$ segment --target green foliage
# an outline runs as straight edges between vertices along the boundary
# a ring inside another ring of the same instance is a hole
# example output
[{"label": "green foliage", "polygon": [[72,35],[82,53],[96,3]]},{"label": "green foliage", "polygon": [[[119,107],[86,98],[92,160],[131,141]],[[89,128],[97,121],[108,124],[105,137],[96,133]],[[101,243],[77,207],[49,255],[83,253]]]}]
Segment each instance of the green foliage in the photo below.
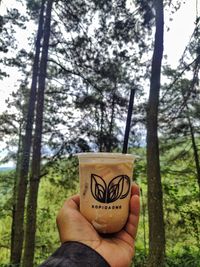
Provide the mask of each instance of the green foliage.
[{"label": "green foliage", "polygon": [[[198,186],[194,172],[194,162],[190,159],[192,158],[191,151],[182,158],[176,157],[176,159],[172,160],[177,153],[183,149],[179,146],[179,148],[171,147],[166,153],[162,154],[161,161],[161,166],[163,186],[165,222],[166,238],[166,266],[174,267],[175,266],[199,266],[200,258],[199,242],[200,220],[200,210]],[[146,162],[145,155],[145,149],[135,149],[129,151],[135,154],[139,157],[135,165],[134,177],[141,189],[141,206],[140,221],[136,244],[136,255],[134,258],[132,267],[144,267],[146,263],[148,251],[148,229],[147,206]]]},{"label": "green foliage", "polygon": [[35,262],[36,266],[47,258],[51,253],[51,251],[55,251],[60,244],[59,238],[56,225],[56,216],[59,210],[62,206],[65,200],[70,196],[77,193],[79,191],[78,186],[78,161],[76,157],[71,157],[68,159],[62,160],[55,163],[50,167],[48,169],[48,174],[42,178],[40,186],[39,196],[38,200],[37,221],[36,243],[35,256]]},{"label": "green foliage", "polygon": [[7,171],[3,172],[0,172],[0,200],[1,198],[0,205],[0,219],[5,218],[8,214],[11,215],[12,205],[12,193],[14,182],[15,172],[13,171]]},{"label": "green foliage", "polygon": [[200,265],[200,256],[199,251],[196,251],[189,246],[183,246],[181,252],[179,251],[170,254],[166,259],[166,267],[180,267],[178,266],[185,267],[191,266],[194,267],[199,267]]},{"label": "green foliage", "polygon": [[[43,170],[47,174],[41,178],[40,188],[38,201],[37,220],[36,247],[35,262],[36,266],[44,260],[58,247],[60,243],[55,221],[56,219],[56,215],[66,199],[79,191],[78,186],[78,161],[76,157],[71,157],[68,159],[55,161],[50,167],[43,166]],[[14,171],[10,172],[0,172],[0,195],[1,199],[0,206],[0,251],[1,249],[0,258],[0,266],[6,266],[9,261],[11,229],[11,221],[13,198],[13,187],[15,176]]]},{"label": "green foliage", "polygon": [[[167,247],[166,266],[174,267],[183,266],[187,267],[192,266],[196,267],[199,266],[198,235],[199,237],[199,213],[198,192],[195,178],[193,177],[192,166],[189,165],[186,176],[178,174],[181,168],[185,168],[186,161],[177,160],[169,165],[165,164],[169,158],[163,157],[161,162],[163,162],[162,167],[163,186],[164,194],[164,205],[166,228]],[[69,157],[71,158],[56,161],[49,165],[43,166],[43,170],[46,175],[41,178],[38,203],[36,244],[35,257],[35,266],[37,266],[49,256],[60,244],[55,220],[56,215],[63,204],[65,199],[79,191],[78,184],[78,161],[76,157]],[[136,245],[136,255],[133,262],[133,267],[140,267],[145,266],[148,250],[148,233],[147,200],[146,167],[145,148],[136,148],[128,151],[139,156],[135,164],[134,178],[141,188],[141,211],[140,222]],[[0,262],[1,266],[6,266],[9,261],[10,231],[11,223],[12,193],[14,178],[14,172],[0,173],[0,192],[1,198],[0,209],[0,243],[1,247]]]},{"label": "green foliage", "polygon": [[10,244],[10,234],[11,224],[12,206],[13,202],[12,201],[13,188],[15,173],[14,171],[7,171],[3,172],[0,172],[0,200],[1,198],[0,205],[0,252],[1,250],[0,257],[0,264],[7,263],[9,258]]},{"label": "green foliage", "polygon": [[[165,267],[188,267],[190,266],[195,267],[199,267],[200,265],[200,257],[199,252],[190,249],[190,247],[185,246],[187,247],[183,247],[183,251],[177,251],[166,256],[165,261]],[[146,267],[147,255],[145,255],[143,250],[141,250],[137,249],[136,252],[132,265],[132,267]]]}]

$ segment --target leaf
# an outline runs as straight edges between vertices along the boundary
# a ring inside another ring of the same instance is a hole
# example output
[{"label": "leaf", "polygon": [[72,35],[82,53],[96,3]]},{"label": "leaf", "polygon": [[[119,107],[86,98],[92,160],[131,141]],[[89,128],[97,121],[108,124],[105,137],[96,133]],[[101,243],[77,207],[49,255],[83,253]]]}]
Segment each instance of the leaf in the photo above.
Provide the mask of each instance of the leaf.
[{"label": "leaf", "polygon": [[120,198],[121,199],[125,198],[129,193],[130,189],[130,179],[127,175],[123,175],[123,188]]},{"label": "leaf", "polygon": [[108,186],[107,195],[107,203],[110,203],[115,201],[120,198],[121,199],[125,198],[128,194],[130,189],[130,178],[126,175],[119,175],[111,180]]},{"label": "leaf", "polygon": [[120,175],[112,179],[109,183],[108,188],[102,177],[99,176],[95,174],[91,174],[91,192],[94,198],[98,201],[102,203],[111,203],[115,201],[120,198],[121,199],[125,198],[128,194],[130,189],[130,178],[126,175]]},{"label": "leaf", "polygon": [[109,193],[109,198],[112,199],[116,199],[119,193],[119,188],[118,183],[117,185],[113,185],[110,190]]},{"label": "leaf", "polygon": [[95,174],[91,174],[91,192],[94,198],[98,201],[102,203],[106,203],[106,195],[107,187],[105,181],[102,179],[103,178]]}]

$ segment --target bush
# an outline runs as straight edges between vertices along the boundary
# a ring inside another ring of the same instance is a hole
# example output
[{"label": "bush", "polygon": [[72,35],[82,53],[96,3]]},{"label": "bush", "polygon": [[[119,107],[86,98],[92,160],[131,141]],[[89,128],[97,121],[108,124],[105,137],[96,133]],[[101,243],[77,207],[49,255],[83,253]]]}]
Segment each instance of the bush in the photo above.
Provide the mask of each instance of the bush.
[{"label": "bush", "polygon": [[191,251],[188,247],[188,250],[184,249],[183,253],[180,254],[176,253],[168,255],[166,259],[166,267],[191,267],[199,267],[200,265],[200,253],[196,251]]}]

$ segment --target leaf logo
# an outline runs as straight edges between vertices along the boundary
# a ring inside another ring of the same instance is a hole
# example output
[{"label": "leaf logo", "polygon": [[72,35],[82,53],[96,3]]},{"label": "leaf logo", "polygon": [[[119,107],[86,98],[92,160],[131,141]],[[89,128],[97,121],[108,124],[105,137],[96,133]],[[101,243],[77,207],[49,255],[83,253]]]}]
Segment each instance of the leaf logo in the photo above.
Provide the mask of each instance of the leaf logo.
[{"label": "leaf logo", "polygon": [[117,200],[117,199],[121,199],[125,198],[128,194],[130,189],[130,178],[126,175],[120,175],[112,179],[107,186],[105,180],[104,182],[103,178],[95,174],[91,174],[91,192],[93,197],[98,201],[102,203],[111,203]]}]

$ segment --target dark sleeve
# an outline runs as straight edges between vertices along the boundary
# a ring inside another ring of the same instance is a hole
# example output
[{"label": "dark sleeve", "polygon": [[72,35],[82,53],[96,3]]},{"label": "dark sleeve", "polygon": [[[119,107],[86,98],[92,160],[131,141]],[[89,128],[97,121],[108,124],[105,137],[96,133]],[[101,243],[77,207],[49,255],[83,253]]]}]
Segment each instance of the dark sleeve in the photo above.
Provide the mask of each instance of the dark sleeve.
[{"label": "dark sleeve", "polygon": [[79,242],[70,241],[70,242],[63,243],[60,248],[59,248],[43,263],[38,267],[95,267],[110,267],[110,266],[101,255],[91,248],[84,244]]}]

